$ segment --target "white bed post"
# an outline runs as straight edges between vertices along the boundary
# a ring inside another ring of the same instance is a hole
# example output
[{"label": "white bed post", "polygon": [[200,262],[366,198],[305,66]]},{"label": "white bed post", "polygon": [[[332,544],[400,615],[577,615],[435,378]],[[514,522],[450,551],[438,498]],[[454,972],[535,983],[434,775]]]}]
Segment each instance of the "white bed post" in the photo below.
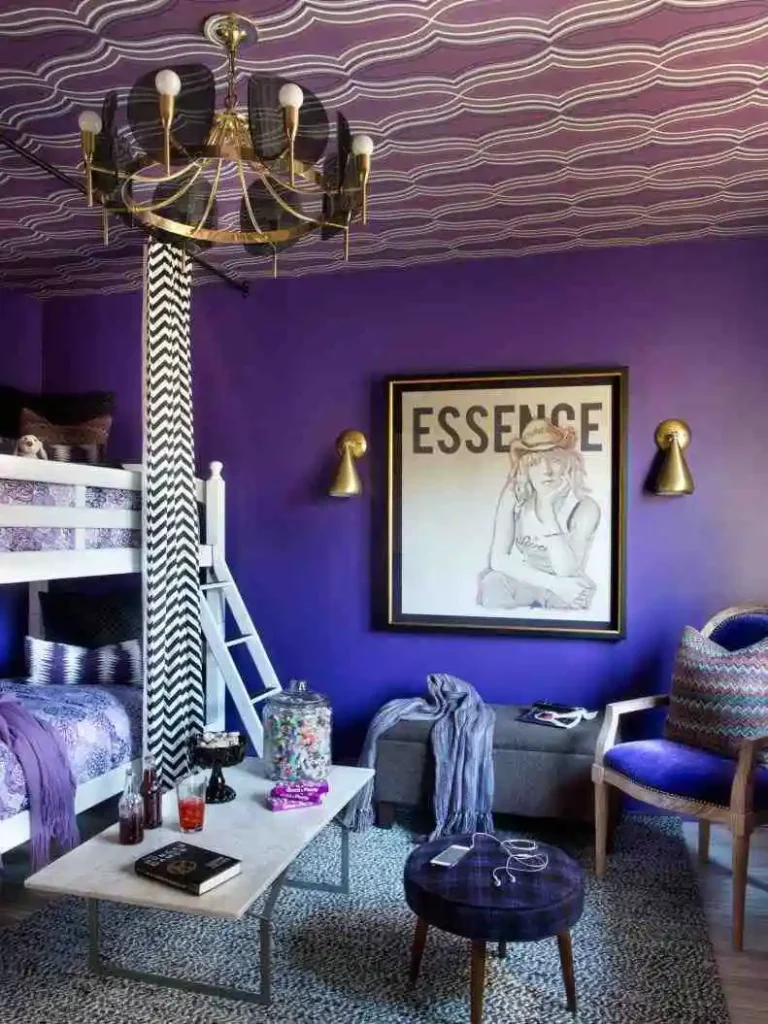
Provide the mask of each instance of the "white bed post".
[{"label": "white bed post", "polygon": [[[226,561],[225,527],[226,485],[222,475],[223,463],[215,461],[210,463],[210,475],[205,484],[205,543],[212,548],[212,564],[216,565]],[[210,648],[206,644],[206,727],[213,730],[223,730],[225,726],[225,681]],[[221,589],[210,589],[204,592],[204,597],[223,637],[225,633],[225,600]]]}]

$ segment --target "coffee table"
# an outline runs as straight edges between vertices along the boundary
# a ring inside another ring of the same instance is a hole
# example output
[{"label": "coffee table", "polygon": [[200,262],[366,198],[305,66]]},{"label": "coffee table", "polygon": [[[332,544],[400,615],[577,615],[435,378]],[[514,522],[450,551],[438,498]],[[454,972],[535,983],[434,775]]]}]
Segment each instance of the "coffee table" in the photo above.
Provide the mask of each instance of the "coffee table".
[{"label": "coffee table", "polygon": [[[207,806],[205,830],[183,837],[189,842],[242,860],[241,874],[200,897],[136,876],[133,866],[138,857],[181,838],[174,792],[166,793],[163,804],[164,828],[146,832],[144,842],[135,846],[120,846],[117,825],[112,826],[28,878],[25,886],[38,892],[83,897],[88,903],[89,966],[95,973],[153,983],[182,990],[270,1005],[272,982],[272,914],[281,891],[285,886],[345,894],[349,893],[349,839],[347,829],[341,831],[340,882],[330,883],[290,879],[287,874],[299,854],[332,820],[373,776],[373,770],[335,765],[329,777],[329,790],[320,806],[276,813],[267,808],[265,799],[273,783],[267,781],[260,760],[250,757],[239,766],[228,770],[227,778],[238,794],[232,803]],[[104,960],[99,952],[100,902],[105,901],[169,911],[238,920],[266,893],[266,899],[260,910],[260,986],[256,992],[119,967]]]}]

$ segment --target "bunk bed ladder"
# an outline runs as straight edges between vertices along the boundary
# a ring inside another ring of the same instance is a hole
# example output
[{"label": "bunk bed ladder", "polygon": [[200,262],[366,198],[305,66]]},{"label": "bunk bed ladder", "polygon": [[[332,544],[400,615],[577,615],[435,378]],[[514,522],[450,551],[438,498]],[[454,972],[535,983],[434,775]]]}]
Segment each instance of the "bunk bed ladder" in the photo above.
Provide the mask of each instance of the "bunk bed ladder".
[{"label": "bunk bed ladder", "polygon": [[[234,703],[246,733],[259,756],[263,756],[263,726],[255,707],[272,693],[281,690],[281,685],[230,570],[223,558],[214,556],[208,582],[201,585],[201,624],[209,655],[208,663],[214,662]],[[231,654],[232,647],[245,646],[265,688],[256,695],[250,694]],[[228,608],[240,634],[230,641],[224,637],[225,608]],[[218,602],[211,599],[218,594]]]}]

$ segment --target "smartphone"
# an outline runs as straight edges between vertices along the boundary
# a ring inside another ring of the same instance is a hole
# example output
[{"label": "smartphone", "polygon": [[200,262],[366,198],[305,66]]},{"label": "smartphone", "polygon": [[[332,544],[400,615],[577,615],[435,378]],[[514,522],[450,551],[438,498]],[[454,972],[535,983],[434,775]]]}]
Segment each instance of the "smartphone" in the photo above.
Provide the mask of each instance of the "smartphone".
[{"label": "smartphone", "polygon": [[459,845],[451,845],[431,860],[430,863],[436,866],[452,867],[456,865],[466,854],[470,852],[470,847]]}]

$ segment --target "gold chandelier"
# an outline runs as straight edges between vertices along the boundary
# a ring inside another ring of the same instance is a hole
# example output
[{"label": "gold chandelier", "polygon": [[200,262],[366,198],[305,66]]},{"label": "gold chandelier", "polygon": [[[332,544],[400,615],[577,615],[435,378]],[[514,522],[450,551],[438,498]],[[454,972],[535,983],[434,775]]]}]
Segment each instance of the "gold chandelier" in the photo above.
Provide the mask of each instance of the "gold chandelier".
[{"label": "gold chandelier", "polygon": [[102,114],[86,109],[79,117],[87,203],[103,207],[105,243],[108,239],[108,215],[110,210],[135,217],[165,241],[197,251],[215,244],[244,245],[249,252],[269,256],[277,273],[277,252],[318,228],[323,239],[343,234],[345,260],[349,257],[350,228],[355,220],[368,224],[368,186],[374,142],[367,134],[352,135],[343,113],[337,114],[335,152],[325,153],[330,130],[324,106],[312,91],[277,76],[249,75],[247,103],[238,100],[238,56],[244,46],[258,41],[256,26],[250,18],[231,14],[209,16],[202,29],[207,40],[224,50],[227,58],[227,91],[223,109],[216,110],[215,78],[208,67],[198,64],[182,65],[143,75],[130,90],[127,102],[128,132],[116,129],[117,97],[113,92],[104,101]]}]

